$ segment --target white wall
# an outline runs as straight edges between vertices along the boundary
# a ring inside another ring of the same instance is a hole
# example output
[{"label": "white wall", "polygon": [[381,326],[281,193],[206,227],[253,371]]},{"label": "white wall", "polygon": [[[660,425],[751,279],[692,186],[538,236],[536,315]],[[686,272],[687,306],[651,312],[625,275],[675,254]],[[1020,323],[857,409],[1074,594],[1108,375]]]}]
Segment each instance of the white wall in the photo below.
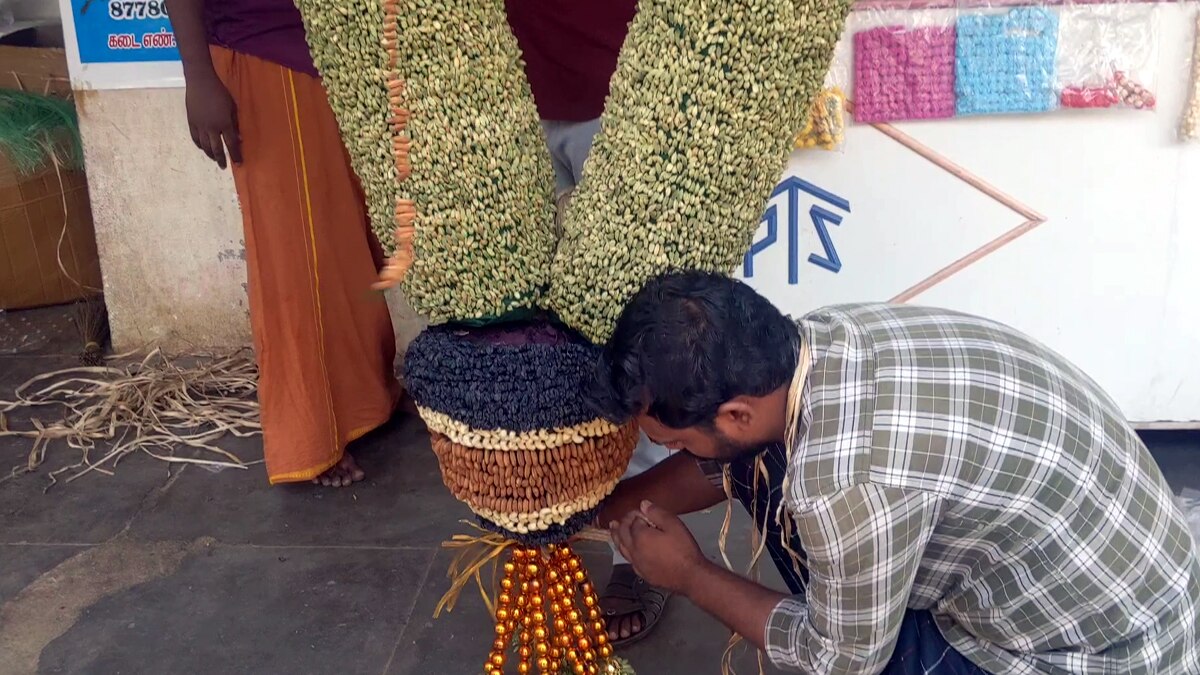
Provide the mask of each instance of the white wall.
[{"label": "white wall", "polygon": [[243,345],[249,341],[241,220],[231,177],[221,172],[192,145],[186,124],[181,89],[77,91],[77,99],[96,229],[115,348],[120,351],[157,343],[173,348]]},{"label": "white wall", "polygon": [[[1180,144],[1175,134],[1185,101],[1196,3],[1137,6],[1136,11],[1155,15],[1159,49],[1152,67],[1157,82],[1158,112],[1059,112],[1038,117],[982,118],[896,124],[899,130],[1045,216],[1045,223],[914,298],[913,303],[950,307],[996,318],[1030,333],[1075,361],[1111,392],[1134,421],[1200,422],[1200,239],[1200,144]],[[788,172],[851,202],[842,224],[827,228],[843,265],[837,274],[802,261],[797,285],[789,285],[786,239],[757,256],[753,283],[788,312],[801,313],[827,303],[889,299],[1026,220],[871,126],[852,126],[842,152],[794,154]],[[824,252],[807,210],[820,201],[806,194],[800,201],[800,260]],[[849,31],[890,21],[883,14],[855,14]],[[842,40],[840,61],[849,59],[848,41]],[[772,200],[785,213],[786,198]]]}]

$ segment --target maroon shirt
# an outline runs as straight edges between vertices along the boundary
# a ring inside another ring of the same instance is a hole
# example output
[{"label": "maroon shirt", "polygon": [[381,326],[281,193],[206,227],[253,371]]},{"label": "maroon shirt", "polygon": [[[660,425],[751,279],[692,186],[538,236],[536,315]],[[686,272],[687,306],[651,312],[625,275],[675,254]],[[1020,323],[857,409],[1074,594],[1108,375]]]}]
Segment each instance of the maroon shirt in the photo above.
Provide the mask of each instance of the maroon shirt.
[{"label": "maroon shirt", "polygon": [[292,0],[204,0],[205,20],[209,43],[263,59],[312,76],[318,75],[309,51],[300,13]]},{"label": "maroon shirt", "polygon": [[522,50],[528,77],[541,118],[556,121],[583,121],[600,117],[619,52],[624,42],[628,26],[636,11],[636,0],[505,0],[509,23]]},{"label": "maroon shirt", "polygon": [[[541,118],[555,121],[583,121],[600,117],[609,89],[609,83],[630,22],[636,12],[636,0],[505,0],[509,23],[523,52],[527,74]],[[267,60],[313,76],[317,75],[306,41],[301,17],[292,0],[205,0],[205,19],[210,43]]]}]

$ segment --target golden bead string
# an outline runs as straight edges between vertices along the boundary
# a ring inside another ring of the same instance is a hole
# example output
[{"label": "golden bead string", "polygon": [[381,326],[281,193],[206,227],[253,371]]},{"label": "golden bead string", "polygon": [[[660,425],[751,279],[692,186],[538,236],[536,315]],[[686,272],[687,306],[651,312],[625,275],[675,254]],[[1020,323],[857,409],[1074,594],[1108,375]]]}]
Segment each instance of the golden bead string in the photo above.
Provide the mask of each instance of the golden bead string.
[{"label": "golden bead string", "polygon": [[516,672],[520,674],[559,675],[565,672],[577,675],[597,675],[614,671],[613,650],[608,641],[597,595],[580,557],[568,545],[551,545],[545,548],[514,548],[504,570],[495,612],[495,640],[483,671],[485,675],[502,675],[514,643],[516,647]]}]

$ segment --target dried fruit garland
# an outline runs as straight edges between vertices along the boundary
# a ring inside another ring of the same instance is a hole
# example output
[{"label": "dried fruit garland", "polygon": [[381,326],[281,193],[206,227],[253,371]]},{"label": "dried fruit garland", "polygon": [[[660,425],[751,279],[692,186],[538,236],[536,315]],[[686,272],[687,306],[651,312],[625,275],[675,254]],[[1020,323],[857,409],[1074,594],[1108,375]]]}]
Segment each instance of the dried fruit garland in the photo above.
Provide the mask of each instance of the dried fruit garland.
[{"label": "dried fruit garland", "polygon": [[565,233],[554,261],[549,306],[568,324],[596,342],[606,341],[626,300],[649,279],[671,267],[729,272],[742,260],[772,190],[823,82],[848,10],[849,0],[649,0],[641,2],[621,53],[601,122],[579,187],[564,220]]},{"label": "dried fruit garland", "polygon": [[620,673],[627,668],[612,656],[587,572],[567,542],[589,524],[594,511],[622,475],[637,438],[636,429],[594,418],[582,398],[602,343],[627,299],[647,278],[673,267],[730,270],[741,257],[825,75],[849,0],[641,0],[620,59],[583,183],[565,214],[562,241],[556,233],[553,172],[515,39],[497,0],[298,0],[313,54],[367,196],[374,228],[393,255],[380,286],[401,282],[414,307],[436,324],[413,341],[405,360],[407,384],[431,433],[445,484],[476,513],[487,536],[464,539],[491,552],[464,551],[452,567],[453,594],[505,550],[510,556],[494,604],[496,638],[483,672],[499,675],[515,643],[519,672]]},{"label": "dried fruit garland", "polygon": [[411,343],[405,359],[405,382],[431,431],[446,486],[477,513],[484,528],[503,533],[527,547],[565,541],[591,519],[586,517],[614,487],[625,469],[637,439],[636,427],[619,427],[595,416],[582,397],[594,370],[598,349],[564,328],[545,323],[497,325],[467,330],[439,326],[425,331]]},{"label": "dried fruit garland", "polygon": [[497,637],[485,666],[485,673],[501,673],[510,641],[517,639],[520,658],[518,672],[560,673],[563,668],[575,673],[621,673],[622,666],[613,659],[587,572],[566,542],[590,523],[600,502],[610,493],[626,469],[638,436],[635,425],[617,426],[595,417],[582,398],[594,369],[598,349],[566,328],[547,322],[517,322],[470,328],[443,326],[427,329],[411,343],[405,359],[405,382],[429,427],[445,485],[474,511],[482,528],[499,536],[500,545],[513,548],[495,610]]},{"label": "dried fruit garland", "polygon": [[539,142],[541,127],[515,39],[508,28],[502,1],[481,0],[298,0],[315,64],[322,75],[353,164],[366,193],[373,229],[393,258],[384,273],[384,283],[399,281],[414,309],[435,323],[458,321],[481,322],[532,307],[548,285],[550,260],[553,253],[554,175],[547,147]]}]

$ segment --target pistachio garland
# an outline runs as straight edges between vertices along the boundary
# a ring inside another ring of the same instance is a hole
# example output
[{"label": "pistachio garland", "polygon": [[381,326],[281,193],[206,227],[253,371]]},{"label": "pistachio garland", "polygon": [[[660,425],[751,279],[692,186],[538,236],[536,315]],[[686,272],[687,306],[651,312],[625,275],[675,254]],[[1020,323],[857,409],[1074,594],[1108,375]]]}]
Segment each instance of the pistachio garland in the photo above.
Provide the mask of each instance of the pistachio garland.
[{"label": "pistachio garland", "polygon": [[554,244],[554,174],[515,37],[509,29],[502,0],[297,0],[314,60],[321,73],[354,168],[364,188],[373,229],[388,252],[395,254],[385,271],[383,287],[403,276],[402,287],[414,308],[433,322],[491,320],[534,306],[547,285]]},{"label": "pistachio garland", "polygon": [[553,262],[549,305],[566,323],[600,344],[608,338],[625,303],[649,278],[670,269],[700,269],[729,273],[741,260],[760,221],[763,209],[823,82],[849,10],[850,0],[642,0],[623,47],[602,118],[581,182],[563,220],[564,233]]}]

